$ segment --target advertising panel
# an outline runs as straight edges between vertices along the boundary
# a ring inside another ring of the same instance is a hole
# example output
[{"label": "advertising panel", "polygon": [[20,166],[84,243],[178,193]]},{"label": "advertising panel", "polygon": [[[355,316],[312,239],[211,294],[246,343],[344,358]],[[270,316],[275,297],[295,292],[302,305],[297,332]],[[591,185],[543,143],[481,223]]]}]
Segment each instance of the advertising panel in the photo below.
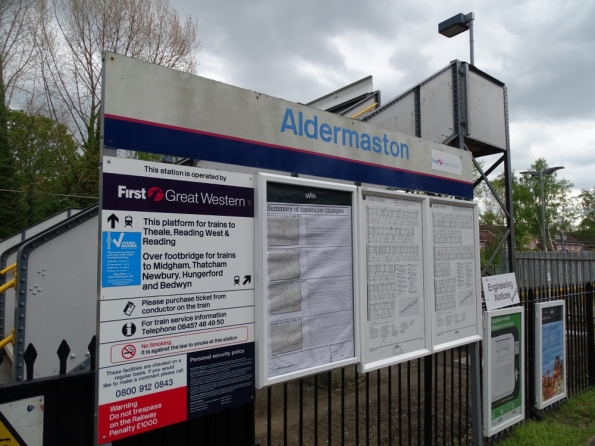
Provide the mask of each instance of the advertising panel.
[{"label": "advertising panel", "polygon": [[437,198],[429,198],[430,212],[428,230],[431,242],[428,247],[431,251],[431,265],[429,269],[432,276],[433,286],[433,299],[431,306],[433,350],[439,351],[470,343],[481,339],[481,304],[479,258],[479,235],[477,211],[477,203]]},{"label": "advertising panel", "polygon": [[535,348],[536,356],[535,360],[536,408],[542,409],[557,401],[566,398],[567,394],[566,385],[566,355],[565,302],[560,300],[535,304],[536,323],[535,328]]},{"label": "advertising panel", "polygon": [[485,312],[484,356],[483,360],[484,376],[484,396],[483,400],[484,436],[489,437],[506,428],[517,423],[525,418],[524,397],[524,307],[512,307],[507,309],[494,310]]},{"label": "advertising panel", "polygon": [[426,226],[428,207],[426,196],[361,188],[359,195],[359,238],[360,297],[361,361],[359,366],[360,372],[366,372],[416,358],[431,353],[430,318],[427,277]]},{"label": "advertising panel", "polygon": [[98,443],[102,444],[252,401],[254,396],[254,266],[253,262],[254,190],[252,176],[119,158],[103,157],[100,242],[98,409]]},{"label": "advertising panel", "polygon": [[473,198],[472,156],[470,152],[319,110],[311,107],[133,59],[107,52],[105,56],[104,98],[103,137],[110,148],[157,153],[268,170],[297,173],[319,177],[427,191],[467,198]]},{"label": "advertising panel", "polygon": [[354,257],[357,247],[353,242],[356,229],[356,187],[267,174],[257,174],[257,261],[262,275],[257,275],[258,296],[256,310],[258,331],[256,344],[259,367],[256,386],[261,387],[344,366],[358,362],[357,308],[355,304],[356,276]]}]

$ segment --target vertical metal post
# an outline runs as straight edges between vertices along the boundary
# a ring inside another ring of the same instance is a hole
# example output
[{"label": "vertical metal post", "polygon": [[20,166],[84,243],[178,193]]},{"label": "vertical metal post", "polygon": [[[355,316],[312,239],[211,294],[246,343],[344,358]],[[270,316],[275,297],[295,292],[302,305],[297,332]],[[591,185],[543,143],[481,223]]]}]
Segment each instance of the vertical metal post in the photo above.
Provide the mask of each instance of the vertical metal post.
[{"label": "vertical metal post", "polygon": [[[435,428],[432,424],[432,379],[433,369],[432,365],[433,360],[432,355],[429,355],[424,358],[424,434],[425,432],[424,441],[424,445],[432,445],[432,433]],[[437,413],[437,408],[434,409]]]},{"label": "vertical metal post", "polygon": [[592,283],[587,283],[585,304],[586,304],[587,337],[588,347],[587,345],[588,369],[588,382],[589,386],[595,386],[595,329],[594,325],[593,296],[594,292]]},{"label": "vertical metal post", "polygon": [[483,444],[482,421],[481,387],[481,362],[479,346],[479,341],[470,344],[471,384],[472,414],[473,436],[473,446],[480,446]]},{"label": "vertical metal post", "polygon": [[545,227],[545,212],[544,191],[543,170],[539,171],[540,185],[540,190],[541,212],[542,234],[543,252],[547,252],[546,228]]},{"label": "vertical metal post", "polygon": [[470,12],[471,16],[471,20],[470,18],[469,23],[470,29],[469,27],[470,37],[470,63],[473,67],[475,65],[474,60],[474,30],[473,26],[474,20],[474,14]]}]

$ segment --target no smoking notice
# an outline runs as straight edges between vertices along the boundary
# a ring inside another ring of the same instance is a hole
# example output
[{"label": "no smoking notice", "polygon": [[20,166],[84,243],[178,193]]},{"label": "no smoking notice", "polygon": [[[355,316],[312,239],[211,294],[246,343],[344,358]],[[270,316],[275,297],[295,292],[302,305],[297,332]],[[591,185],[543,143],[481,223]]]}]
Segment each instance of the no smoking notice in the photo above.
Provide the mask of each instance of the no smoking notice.
[{"label": "no smoking notice", "polygon": [[252,176],[133,160],[105,157],[103,161],[103,183],[101,203],[101,250],[98,399],[98,444],[105,443],[252,401],[254,394],[254,240],[254,192]]}]

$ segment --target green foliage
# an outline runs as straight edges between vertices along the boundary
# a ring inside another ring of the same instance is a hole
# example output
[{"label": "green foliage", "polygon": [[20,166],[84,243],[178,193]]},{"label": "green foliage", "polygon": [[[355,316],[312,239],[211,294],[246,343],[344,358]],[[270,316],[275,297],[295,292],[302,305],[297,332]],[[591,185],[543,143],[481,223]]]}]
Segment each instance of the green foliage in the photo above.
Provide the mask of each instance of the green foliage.
[{"label": "green foliage", "polygon": [[560,407],[546,414],[546,420],[541,422],[530,421],[522,425],[515,427],[511,435],[501,441],[497,442],[497,446],[522,446],[529,445],[552,446],[572,446],[586,444],[589,439],[595,435],[595,388],[570,399]]},{"label": "green foliage", "polygon": [[[7,116],[7,138],[10,149],[10,157],[14,166],[14,175],[8,188],[17,192],[7,193],[11,202],[11,207],[15,212],[12,220],[3,226],[3,233],[0,237],[6,236],[45,218],[68,207],[81,207],[89,205],[97,199],[83,199],[69,195],[85,195],[84,184],[81,178],[85,179],[84,169],[85,163],[65,125],[56,123],[50,118],[40,115],[30,115],[22,111],[9,110]],[[96,185],[92,195],[97,196]]]},{"label": "green foliage", "polygon": [[[542,228],[541,219],[540,180],[539,176],[521,175],[519,179],[512,173],[513,217],[515,232],[515,242],[517,250],[525,250],[532,240],[541,240]],[[571,232],[577,217],[577,211],[575,201],[570,195],[573,184],[565,179],[557,177],[558,172],[543,176],[544,187],[545,215],[548,245],[548,250],[552,249],[550,242],[557,231]],[[484,194],[480,216],[480,225],[497,235],[501,235],[506,227],[506,221],[505,214],[500,205],[490,194]],[[505,185],[504,176],[500,175],[491,184],[503,201],[505,196]],[[548,165],[545,159],[539,158],[532,164],[530,170],[539,171],[547,169]]]}]

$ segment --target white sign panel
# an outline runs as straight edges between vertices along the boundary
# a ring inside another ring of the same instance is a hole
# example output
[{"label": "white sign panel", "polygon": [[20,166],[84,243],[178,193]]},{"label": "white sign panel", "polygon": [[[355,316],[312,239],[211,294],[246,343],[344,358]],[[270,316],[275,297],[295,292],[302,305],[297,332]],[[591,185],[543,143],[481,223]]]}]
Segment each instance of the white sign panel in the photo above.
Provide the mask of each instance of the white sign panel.
[{"label": "white sign panel", "polygon": [[257,247],[262,276],[257,274],[259,297],[257,304],[257,351],[259,366],[256,386],[260,387],[340,367],[357,362],[358,345],[356,334],[357,308],[354,304],[356,277],[354,263],[356,214],[355,187],[273,175],[258,174],[257,229]]},{"label": "white sign panel", "polygon": [[484,376],[483,399],[484,436],[489,437],[517,423],[525,418],[524,389],[524,310],[521,306],[485,312],[483,362]]},{"label": "white sign panel", "polygon": [[360,275],[361,360],[360,371],[366,372],[429,354],[431,350],[429,331],[430,321],[428,291],[425,274],[427,261],[425,226],[428,214],[427,197],[416,195],[370,189],[360,189],[359,215]]},{"label": "white sign panel", "polygon": [[432,325],[433,351],[438,351],[469,343],[481,339],[481,315],[479,253],[479,235],[476,203],[448,199],[430,198],[430,212],[429,225],[431,257],[432,261],[431,270],[433,280]]},{"label": "white sign panel", "polygon": [[[379,127],[266,95],[107,52],[105,58],[104,115],[103,138],[113,148],[158,153],[263,169],[297,173],[335,179],[429,191],[461,197],[473,198],[472,157],[470,152]],[[163,141],[176,141],[165,145]]]},{"label": "white sign panel", "polygon": [[520,303],[520,300],[516,281],[516,277],[514,273],[508,273],[500,275],[482,277],[483,290],[487,309],[490,310],[496,309]]},{"label": "white sign panel", "polygon": [[542,409],[567,397],[566,380],[566,349],[565,302],[564,300],[535,303],[535,348],[536,356],[535,360],[536,408]]},{"label": "white sign panel", "polygon": [[458,175],[463,175],[463,150],[459,153],[454,154],[445,152],[440,150],[432,149],[432,169],[435,170],[446,172]]},{"label": "white sign panel", "polygon": [[252,401],[254,389],[254,236],[254,190],[252,176],[125,159],[105,157],[103,161],[100,240],[101,246],[98,395],[98,443],[102,444],[192,418]]}]

